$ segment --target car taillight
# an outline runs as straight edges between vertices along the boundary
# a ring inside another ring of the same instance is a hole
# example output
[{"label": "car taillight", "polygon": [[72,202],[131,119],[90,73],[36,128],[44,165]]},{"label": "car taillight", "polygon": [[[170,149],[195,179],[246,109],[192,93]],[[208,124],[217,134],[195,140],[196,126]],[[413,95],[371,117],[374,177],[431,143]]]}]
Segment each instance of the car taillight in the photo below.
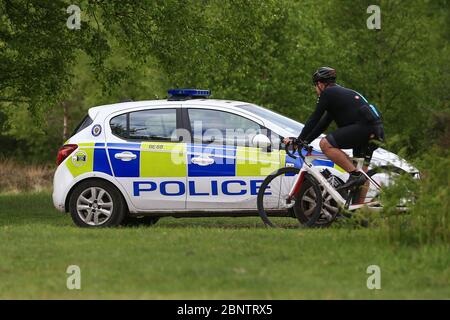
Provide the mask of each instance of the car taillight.
[{"label": "car taillight", "polygon": [[78,148],[78,145],[74,144],[66,144],[59,149],[57,156],[56,164],[58,165],[62,163],[70,154]]}]

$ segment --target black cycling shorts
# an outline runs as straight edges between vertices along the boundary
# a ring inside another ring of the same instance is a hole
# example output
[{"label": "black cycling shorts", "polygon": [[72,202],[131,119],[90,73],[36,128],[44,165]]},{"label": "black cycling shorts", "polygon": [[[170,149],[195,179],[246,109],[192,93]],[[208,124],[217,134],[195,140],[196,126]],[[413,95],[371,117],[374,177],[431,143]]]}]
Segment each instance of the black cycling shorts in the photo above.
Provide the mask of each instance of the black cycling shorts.
[{"label": "black cycling shorts", "polygon": [[372,125],[364,123],[358,123],[339,128],[326,136],[327,141],[334,147],[341,149],[353,149],[353,157],[365,158],[365,164],[368,165],[372,157],[374,151],[378,148],[378,144],[384,140],[384,132],[382,124]]}]

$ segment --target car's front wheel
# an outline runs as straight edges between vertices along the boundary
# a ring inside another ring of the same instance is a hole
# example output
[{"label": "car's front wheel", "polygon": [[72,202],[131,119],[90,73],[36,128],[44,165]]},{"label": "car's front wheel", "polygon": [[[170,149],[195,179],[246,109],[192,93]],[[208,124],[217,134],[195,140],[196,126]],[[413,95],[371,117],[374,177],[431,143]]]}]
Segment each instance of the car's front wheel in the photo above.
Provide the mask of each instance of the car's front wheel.
[{"label": "car's front wheel", "polygon": [[72,219],[77,226],[82,227],[111,227],[118,226],[122,221],[126,215],[127,209],[123,197],[117,189],[107,181],[99,180],[87,180],[76,186],[71,195],[69,202],[69,208]]},{"label": "car's front wheel", "polygon": [[128,216],[122,221],[122,225],[125,226],[129,227],[140,226],[152,226],[158,222],[160,218],[159,217],[147,216],[132,217]]}]

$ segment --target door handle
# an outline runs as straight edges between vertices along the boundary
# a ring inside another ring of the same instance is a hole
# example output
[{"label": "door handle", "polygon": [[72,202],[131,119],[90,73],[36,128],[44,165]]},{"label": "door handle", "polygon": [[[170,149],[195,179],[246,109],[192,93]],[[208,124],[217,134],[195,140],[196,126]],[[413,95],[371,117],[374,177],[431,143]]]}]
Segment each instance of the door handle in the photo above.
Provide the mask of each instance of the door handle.
[{"label": "door handle", "polygon": [[129,161],[133,160],[137,158],[137,155],[131,152],[126,151],[124,152],[118,153],[113,156],[117,159],[124,161]]},{"label": "door handle", "polygon": [[205,166],[213,164],[216,161],[212,158],[206,157],[195,157],[197,158],[192,158],[191,161],[193,163],[201,166]]}]

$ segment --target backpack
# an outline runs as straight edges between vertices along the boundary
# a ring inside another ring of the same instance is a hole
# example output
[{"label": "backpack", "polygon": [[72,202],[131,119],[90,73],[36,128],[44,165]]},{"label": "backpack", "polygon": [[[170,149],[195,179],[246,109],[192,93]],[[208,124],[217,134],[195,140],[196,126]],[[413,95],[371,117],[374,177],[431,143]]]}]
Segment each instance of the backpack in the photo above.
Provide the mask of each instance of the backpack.
[{"label": "backpack", "polygon": [[367,122],[372,123],[376,122],[382,119],[381,117],[381,113],[374,105],[370,104],[365,104],[361,106],[360,111],[360,112],[362,116]]}]

